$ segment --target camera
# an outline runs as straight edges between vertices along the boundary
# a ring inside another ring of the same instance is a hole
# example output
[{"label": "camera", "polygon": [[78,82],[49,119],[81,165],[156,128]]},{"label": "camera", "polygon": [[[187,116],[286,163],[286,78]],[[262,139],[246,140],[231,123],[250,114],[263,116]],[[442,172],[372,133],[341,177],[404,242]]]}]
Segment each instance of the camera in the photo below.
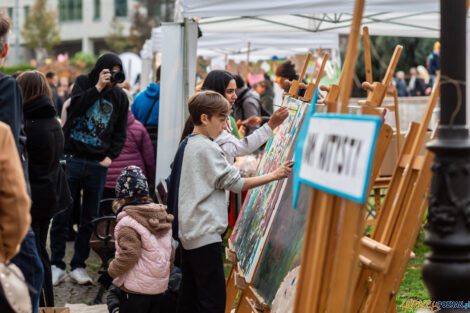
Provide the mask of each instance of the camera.
[{"label": "camera", "polygon": [[111,70],[111,82],[121,83],[124,82],[125,78],[125,74],[122,71],[118,70]]}]

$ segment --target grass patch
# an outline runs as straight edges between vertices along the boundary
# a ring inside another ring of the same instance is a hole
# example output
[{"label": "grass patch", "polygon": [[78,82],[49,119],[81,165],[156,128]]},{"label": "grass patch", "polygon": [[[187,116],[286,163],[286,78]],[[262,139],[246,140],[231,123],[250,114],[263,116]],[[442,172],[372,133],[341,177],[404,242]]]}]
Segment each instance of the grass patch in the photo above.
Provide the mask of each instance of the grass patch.
[{"label": "grass patch", "polygon": [[423,243],[424,237],[424,231],[420,231],[418,239],[413,250],[416,255],[416,258],[410,260],[406,271],[398,292],[396,299],[397,312],[402,313],[415,312],[417,309],[409,309],[400,305],[405,304],[407,300],[429,300],[430,298],[427,288],[426,288],[422,279],[422,266],[425,260],[425,256],[431,249]]}]

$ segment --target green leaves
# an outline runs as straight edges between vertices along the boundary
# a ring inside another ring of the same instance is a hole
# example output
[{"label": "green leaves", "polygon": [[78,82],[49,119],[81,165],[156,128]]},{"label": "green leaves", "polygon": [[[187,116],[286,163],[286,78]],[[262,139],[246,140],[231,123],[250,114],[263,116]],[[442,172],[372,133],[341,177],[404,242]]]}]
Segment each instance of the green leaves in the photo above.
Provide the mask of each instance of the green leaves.
[{"label": "green leaves", "polygon": [[48,9],[46,0],[36,0],[34,6],[30,9],[30,13],[26,20],[23,28],[21,34],[27,46],[32,49],[39,50],[43,50],[49,53],[52,51],[53,47],[60,43],[60,30],[57,21],[57,11],[53,9]]}]

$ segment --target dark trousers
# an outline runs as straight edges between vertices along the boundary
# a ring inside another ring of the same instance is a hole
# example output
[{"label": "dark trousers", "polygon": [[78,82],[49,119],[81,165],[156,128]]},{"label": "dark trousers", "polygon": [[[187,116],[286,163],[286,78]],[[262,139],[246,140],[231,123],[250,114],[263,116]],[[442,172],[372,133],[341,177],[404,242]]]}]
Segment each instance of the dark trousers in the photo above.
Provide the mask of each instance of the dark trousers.
[{"label": "dark trousers", "polygon": [[[80,186],[83,190],[83,195],[79,227],[75,242],[75,247],[74,254],[71,261],[71,269],[73,270],[80,267],[85,268],[85,262],[89,255],[90,248],[89,242],[93,228],[91,221],[99,216],[99,206],[107,174],[107,168],[102,166],[99,162],[73,157],[67,161],[66,176],[72,196],[76,196]],[[65,253],[66,241],[68,232],[71,210],[69,209],[53,217],[52,226],[50,232],[51,260],[51,264],[65,270],[66,265],[63,260]]]},{"label": "dark trousers", "polygon": [[[107,201],[103,203],[101,203],[101,207],[100,216],[110,216],[114,215],[112,208],[113,201]],[[111,199],[116,198],[116,194],[115,189],[111,188],[107,188],[105,187],[103,191],[102,199]]]},{"label": "dark trousers", "polygon": [[167,313],[162,311],[161,307],[163,294],[151,295],[135,294],[126,292],[121,289],[120,297],[120,301],[119,312],[122,313]]},{"label": "dark trousers", "polygon": [[43,283],[43,277],[44,273],[42,264],[36,248],[36,242],[34,233],[31,228],[30,228],[21,245],[19,253],[10,261],[21,269],[26,281],[34,290],[29,290],[33,309],[32,312],[37,313],[39,308],[40,291]]},{"label": "dark trousers", "polygon": [[177,313],[224,313],[225,309],[226,296],[225,281],[223,266],[222,251],[222,243],[215,243],[191,250],[186,250],[182,247],[182,280],[178,300]]},{"label": "dark trousers", "polygon": [[37,218],[33,217],[31,226],[35,234],[37,250],[43,266],[44,272],[44,279],[40,297],[40,307],[54,307],[54,297],[52,281],[52,277],[50,259],[46,248],[46,244],[49,227],[50,219],[49,217]]}]

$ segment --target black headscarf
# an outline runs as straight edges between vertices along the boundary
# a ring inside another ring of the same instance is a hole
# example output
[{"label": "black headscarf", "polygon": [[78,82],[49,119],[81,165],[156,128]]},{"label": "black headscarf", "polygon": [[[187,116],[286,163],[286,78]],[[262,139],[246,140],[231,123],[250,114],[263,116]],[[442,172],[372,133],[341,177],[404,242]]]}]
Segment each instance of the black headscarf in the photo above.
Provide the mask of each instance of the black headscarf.
[{"label": "black headscarf", "polygon": [[94,68],[92,70],[88,75],[89,80],[91,85],[94,86],[98,82],[100,73],[103,69],[109,69],[111,70],[116,65],[120,66],[120,67],[122,71],[122,62],[118,55],[109,51],[98,58]]},{"label": "black headscarf", "polygon": [[202,88],[201,86],[201,90],[211,90],[217,92],[223,96],[225,97],[225,91],[230,81],[234,79],[233,75],[227,71],[223,70],[214,70],[209,73],[205,79]]}]

